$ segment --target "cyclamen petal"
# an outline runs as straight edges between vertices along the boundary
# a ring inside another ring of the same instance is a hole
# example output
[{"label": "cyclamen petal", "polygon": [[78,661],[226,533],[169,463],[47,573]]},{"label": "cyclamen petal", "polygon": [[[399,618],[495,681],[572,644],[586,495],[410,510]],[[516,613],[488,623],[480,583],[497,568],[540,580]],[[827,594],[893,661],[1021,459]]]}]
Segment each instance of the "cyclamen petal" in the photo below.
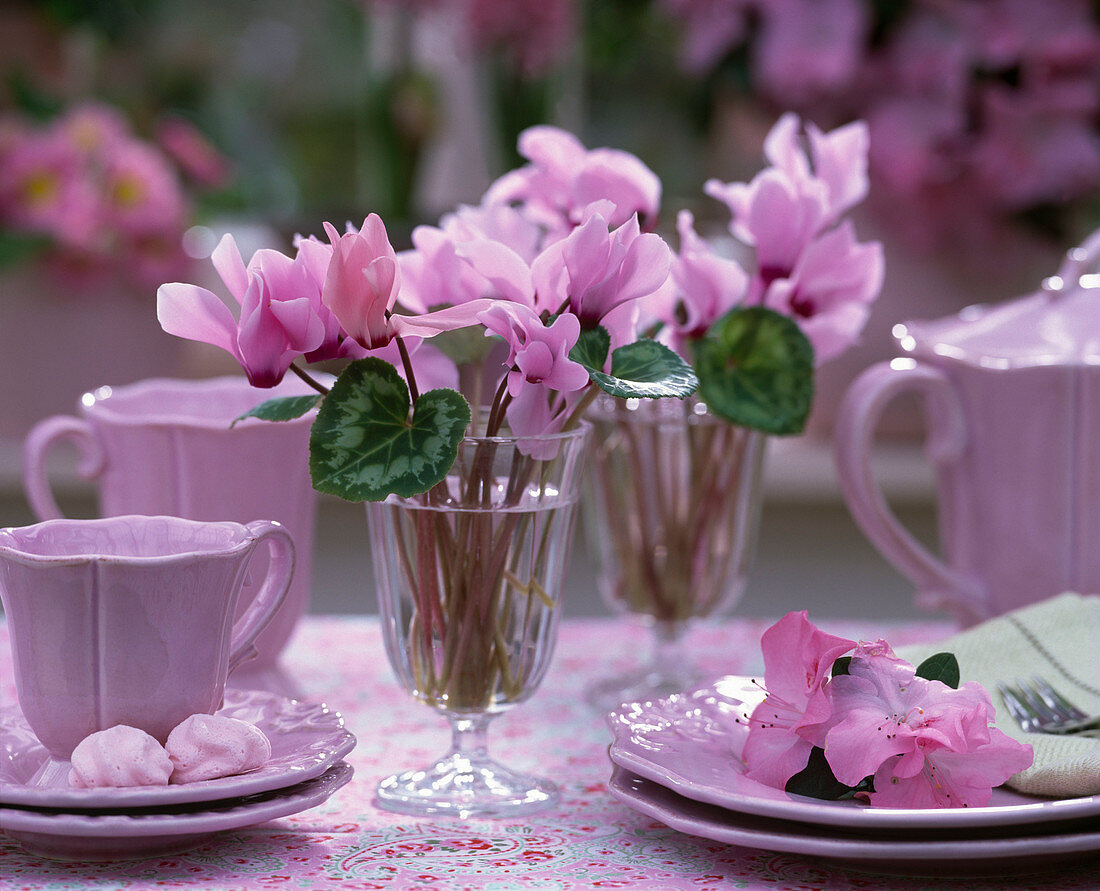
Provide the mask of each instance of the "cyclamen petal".
[{"label": "cyclamen petal", "polygon": [[248,286],[248,273],[233,236],[227,232],[222,238],[212,252],[211,257],[212,264],[229,291],[239,305],[242,301]]},{"label": "cyclamen petal", "polygon": [[168,283],[160,286],[157,292],[157,318],[164,331],[175,336],[216,346],[239,358],[236,342],[237,322],[224,302],[207,289],[194,285],[182,283]]}]

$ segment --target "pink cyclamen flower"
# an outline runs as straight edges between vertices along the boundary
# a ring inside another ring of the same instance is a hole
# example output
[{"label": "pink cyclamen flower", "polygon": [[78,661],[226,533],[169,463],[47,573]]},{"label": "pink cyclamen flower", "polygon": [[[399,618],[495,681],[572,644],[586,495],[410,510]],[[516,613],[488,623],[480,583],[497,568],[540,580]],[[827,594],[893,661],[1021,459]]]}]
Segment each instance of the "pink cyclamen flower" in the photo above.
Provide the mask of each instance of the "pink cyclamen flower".
[{"label": "pink cyclamen flower", "polygon": [[810,242],[801,253],[788,277],[779,278],[764,286],[762,281],[753,282],[764,288],[760,303],[795,319],[814,348],[815,361],[819,364],[840,354],[856,340],[864,327],[873,302],[880,292],[884,277],[884,258],[881,243],[857,243],[851,222],[847,221]]},{"label": "pink cyclamen flower", "polygon": [[549,228],[551,238],[562,237],[581,221],[586,208],[595,201],[610,201],[613,209],[607,219],[612,226],[619,226],[637,213],[651,226],[659,211],[661,188],[660,179],[637,157],[622,150],[607,148],[587,149],[574,135],[555,127],[540,125],[525,130],[519,137],[519,153],[531,161],[529,165],[507,173],[491,185],[484,198],[485,205],[522,203],[530,218]]},{"label": "pink cyclamen flower", "polygon": [[736,260],[720,256],[695,232],[693,215],[684,209],[679,213],[677,223],[680,239],[680,252],[672,256],[670,298],[657,308],[656,317],[662,322],[672,348],[682,355],[687,355],[687,341],[703,335],[716,320],[745,299],[749,277]]},{"label": "pink cyclamen flower", "polygon": [[727,204],[732,215],[731,230],[736,236],[757,247],[759,267],[774,271],[773,278],[791,269],[794,258],[814,236],[837,222],[842,215],[865,198],[869,187],[867,159],[869,140],[867,124],[858,120],[826,134],[810,122],[805,124],[806,138],[802,138],[803,125],[795,114],[787,113],[780,117],[765,139],[765,154],[772,166],[759,173],[749,184],[708,181],[703,188],[708,194]]},{"label": "pink cyclamen flower", "polygon": [[822,632],[810,623],[805,610],[789,613],[763,633],[761,645],[765,666],[766,698],[753,712],[742,756],[746,766],[746,777],[783,789],[789,779],[805,767],[813,746],[820,743],[825,725],[833,711],[824,688],[835,660],[855,647],[857,642]]},{"label": "pink cyclamen flower", "polygon": [[332,336],[332,323],[327,310],[321,303],[321,287],[311,250],[300,251],[294,259],[267,248],[256,252],[246,267],[232,236],[226,234],[215,249],[210,259],[230,294],[240,308],[238,319],[221,299],[206,288],[184,283],[163,284],[157,291],[157,316],[163,329],[170,334],[220,347],[235,357],[255,387],[275,387],[296,357],[319,350]]},{"label": "pink cyclamen flower", "polygon": [[851,786],[873,774],[875,790],[867,795],[871,804],[900,807],[954,807],[986,805],[992,788],[1031,764],[1032,750],[989,726],[995,713],[987,691],[975,682],[964,683],[957,689],[916,676],[914,667],[890,654],[860,647],[853,656],[848,674],[832,679],[829,690],[833,714],[825,735],[825,755],[837,780]]},{"label": "pink cyclamen flower", "polygon": [[477,324],[477,314],[493,302],[488,299],[478,299],[416,315],[400,315],[394,311],[401,286],[400,266],[381,218],[371,213],[359,230],[351,230],[341,237],[328,222],[324,226],[332,244],[332,256],[321,293],[321,301],[335,316],[345,334],[367,351],[383,348],[397,336],[431,337],[442,332]]},{"label": "pink cyclamen flower", "polygon": [[446,230],[421,225],[413,231],[414,250],[400,253],[398,259],[403,283],[400,300],[403,306],[415,312],[427,312],[430,308],[468,303],[473,300],[497,298],[534,307],[535,297],[529,263],[508,245],[475,232],[462,233],[466,238],[457,238]]},{"label": "pink cyclamen flower", "polygon": [[394,337],[387,318],[396,301],[400,283],[396,253],[389,240],[383,221],[374,213],[365,219],[361,228],[340,236],[331,224],[324,223],[333,251],[321,295],[322,303],[332,311],[346,333],[367,350],[385,346]]},{"label": "pink cyclamen flower", "polygon": [[859,73],[870,26],[870,15],[864,0],[770,0],[759,5],[760,31],[753,48],[753,74],[762,91],[787,107],[806,106],[817,98],[832,96],[851,87]]},{"label": "pink cyclamen flower", "polygon": [[509,344],[507,387],[509,394],[516,398],[527,385],[537,384],[559,392],[570,392],[585,387],[589,381],[589,373],[583,366],[569,358],[568,353],[576,343],[580,333],[580,323],[572,313],[562,313],[547,327],[535,311],[521,304],[496,303],[478,314],[478,319],[486,328],[487,335],[494,334],[503,338]]},{"label": "pink cyclamen flower", "polygon": [[594,213],[565,239],[546,248],[532,264],[532,273],[537,295],[537,309],[554,313],[566,305],[585,328],[603,324],[611,335],[613,348],[633,339],[628,318],[620,313],[609,319],[613,311],[656,293],[667,280],[671,263],[671,250],[657,234],[640,233],[637,218],[633,217],[613,231],[608,231],[608,223],[600,213]]}]

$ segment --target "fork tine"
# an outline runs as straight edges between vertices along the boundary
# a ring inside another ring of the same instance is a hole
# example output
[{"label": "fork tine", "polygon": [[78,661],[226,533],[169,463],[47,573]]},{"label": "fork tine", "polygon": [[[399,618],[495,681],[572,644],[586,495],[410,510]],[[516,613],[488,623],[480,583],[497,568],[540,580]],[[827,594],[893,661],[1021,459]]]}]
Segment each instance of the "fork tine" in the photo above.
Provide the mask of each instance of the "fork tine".
[{"label": "fork tine", "polygon": [[1021,679],[1017,678],[1015,687],[1023,699],[1025,707],[1035,716],[1037,725],[1047,725],[1062,720],[1056,710],[1047,704],[1031,685]]},{"label": "fork tine", "polygon": [[1009,713],[1024,732],[1031,732],[1037,729],[1039,721],[1026,704],[1020,693],[1006,684],[998,682],[997,686],[1003,701]]},{"label": "fork tine", "polygon": [[1032,682],[1038,694],[1051,709],[1066,715],[1073,721],[1085,721],[1089,716],[1070,702],[1050,685],[1046,680],[1038,676],[1033,676]]}]

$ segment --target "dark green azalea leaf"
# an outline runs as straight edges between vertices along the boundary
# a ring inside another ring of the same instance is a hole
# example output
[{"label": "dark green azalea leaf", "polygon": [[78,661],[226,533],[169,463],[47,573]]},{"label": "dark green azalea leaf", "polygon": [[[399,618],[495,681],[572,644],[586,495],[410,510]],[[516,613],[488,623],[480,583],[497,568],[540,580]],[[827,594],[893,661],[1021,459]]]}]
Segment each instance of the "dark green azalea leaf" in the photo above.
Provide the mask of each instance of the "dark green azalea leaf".
[{"label": "dark green azalea leaf", "polygon": [[300,417],[316,406],[321,397],[320,393],[286,397],[279,397],[264,401],[233,421],[231,426],[248,417],[254,417],[269,421],[289,421]]},{"label": "dark green azalea leaf", "polygon": [[593,328],[582,329],[577,342],[569,353],[569,358],[585,367],[591,373],[602,372],[610,347],[610,336],[606,329],[601,326],[597,326]]},{"label": "dark green azalea leaf", "polygon": [[849,669],[852,658],[851,656],[841,656],[834,661],[831,671],[831,677],[849,674]]},{"label": "dark green azalea leaf", "polygon": [[851,787],[836,779],[826,758],[824,749],[815,746],[811,751],[806,767],[788,780],[784,788],[789,793],[824,800],[839,800],[852,798],[856,792],[865,790],[868,779],[864,779],[857,787]]},{"label": "dark green azalea leaf", "polygon": [[470,409],[464,398],[456,390],[438,389],[421,394],[410,420],[408,387],[392,365],[374,357],[355,361],[345,368],[324,400],[310,432],[310,468],[314,489],[352,501],[381,500],[391,494],[409,496],[425,492],[444,479],[454,462],[459,444],[470,422]]},{"label": "dark green azalea leaf", "polygon": [[698,385],[698,380],[692,368],[670,348],[651,340],[640,340],[617,349],[612,353],[611,374],[590,370],[592,378],[603,390],[613,396],[621,398],[640,398],[685,397],[693,393]]},{"label": "dark green azalea leaf", "polygon": [[916,669],[916,676],[929,680],[937,680],[954,689],[958,688],[960,681],[960,670],[956,656],[951,653],[944,652],[932,655],[923,661]]},{"label": "dark green azalea leaf", "polygon": [[48,249],[50,242],[45,236],[17,234],[17,233],[0,231],[0,268],[25,262]]},{"label": "dark green azalea leaf", "polygon": [[778,435],[792,435],[802,431],[812,403],[813,393],[814,358],[812,346],[792,319],[764,307],[735,308],[715,322],[705,336],[692,344],[699,382],[699,395],[714,413],[732,423]]}]

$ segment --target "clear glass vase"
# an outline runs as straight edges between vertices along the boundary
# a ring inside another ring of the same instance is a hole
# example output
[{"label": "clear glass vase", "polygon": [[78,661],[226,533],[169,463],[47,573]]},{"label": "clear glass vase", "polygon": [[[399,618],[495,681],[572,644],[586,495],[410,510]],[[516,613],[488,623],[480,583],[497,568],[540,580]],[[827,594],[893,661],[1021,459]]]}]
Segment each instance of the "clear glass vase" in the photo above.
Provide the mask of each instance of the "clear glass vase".
[{"label": "clear glass vase", "polygon": [[597,566],[597,580],[603,597],[613,609],[642,618],[653,630],[649,659],[624,675],[601,679],[586,688],[587,701],[603,711],[623,703],[658,698],[687,689],[701,679],[686,644],[686,633],[694,621],[721,615],[737,602],[745,588],[754,555],[760,514],[760,487],[766,443],[765,434],[733,425],[709,413],[705,405],[695,400],[616,400],[600,398],[587,413],[595,428],[590,482],[585,488],[585,523]]},{"label": "clear glass vase", "polygon": [[570,432],[534,437],[466,437],[449,477],[426,494],[367,504],[367,515],[387,654],[400,681],[413,696],[445,715],[452,726],[452,749],[433,765],[400,773],[381,781],[376,802],[386,809],[417,815],[503,816],[545,806],[558,800],[554,783],[510,770],[488,757],[486,735],[490,719],[530,697],[540,682],[552,656],[560,613],[560,592],[570,547],[589,428],[587,423]]}]

